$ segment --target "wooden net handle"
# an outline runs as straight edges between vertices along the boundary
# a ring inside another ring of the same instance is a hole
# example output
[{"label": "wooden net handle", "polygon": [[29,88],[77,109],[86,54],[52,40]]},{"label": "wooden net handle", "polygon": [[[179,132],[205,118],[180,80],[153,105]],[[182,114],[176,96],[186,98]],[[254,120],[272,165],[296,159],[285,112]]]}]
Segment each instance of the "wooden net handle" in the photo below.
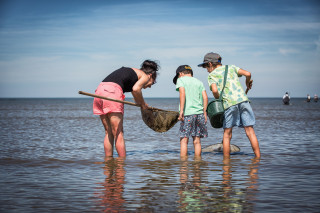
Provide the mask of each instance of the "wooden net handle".
[{"label": "wooden net handle", "polygon": [[[130,105],[138,107],[141,107],[141,105],[131,102],[115,99],[107,97],[94,94],[81,91],[80,91],[77,93],[84,95],[93,97],[103,99],[112,101],[121,103]],[[169,111],[157,108],[151,107],[148,108],[151,110],[155,110],[168,112],[172,112],[173,111]]]},{"label": "wooden net handle", "polygon": [[111,98],[107,97],[94,94],[81,91],[80,91],[77,93],[84,95],[93,97],[103,99],[112,101],[121,103],[130,105],[134,106],[141,107],[140,105],[135,103],[121,100]]}]

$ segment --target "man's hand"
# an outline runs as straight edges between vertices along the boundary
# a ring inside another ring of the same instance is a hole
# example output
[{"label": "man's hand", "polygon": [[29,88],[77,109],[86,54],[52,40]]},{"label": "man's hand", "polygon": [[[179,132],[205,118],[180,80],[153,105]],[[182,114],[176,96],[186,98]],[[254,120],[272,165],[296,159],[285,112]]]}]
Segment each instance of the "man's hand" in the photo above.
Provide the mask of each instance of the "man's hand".
[{"label": "man's hand", "polygon": [[250,89],[252,88],[253,80],[251,80],[248,82],[246,81],[247,88],[245,93],[247,94]]}]

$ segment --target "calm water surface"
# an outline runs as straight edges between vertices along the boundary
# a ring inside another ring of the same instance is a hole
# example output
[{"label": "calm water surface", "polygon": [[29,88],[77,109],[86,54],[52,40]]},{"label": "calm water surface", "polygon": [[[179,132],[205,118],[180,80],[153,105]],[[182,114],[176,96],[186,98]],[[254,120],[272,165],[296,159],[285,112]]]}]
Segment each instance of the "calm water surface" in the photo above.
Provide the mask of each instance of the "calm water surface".
[{"label": "calm water surface", "polygon": [[[282,99],[252,99],[252,104],[257,120],[255,128],[260,144],[262,157],[260,161],[253,160],[254,156],[243,129],[239,128],[234,129],[231,143],[239,146],[242,151],[231,156],[230,160],[224,161],[221,153],[203,153],[201,159],[194,159],[193,144],[189,143],[189,158],[180,159],[179,152],[178,123],[166,133],[157,133],[148,128],[143,122],[138,108],[126,105],[124,126],[127,151],[126,159],[115,157],[108,159],[104,159],[103,142],[104,132],[99,117],[92,115],[92,99],[0,99],[0,188],[0,212],[168,212],[319,212],[320,206],[320,154],[320,103],[307,103],[302,99],[292,99],[292,104],[288,106],[282,105]],[[172,110],[178,110],[178,99],[147,99],[148,104],[155,107]],[[202,140],[202,147],[221,142],[222,130],[209,127],[209,137]]]}]

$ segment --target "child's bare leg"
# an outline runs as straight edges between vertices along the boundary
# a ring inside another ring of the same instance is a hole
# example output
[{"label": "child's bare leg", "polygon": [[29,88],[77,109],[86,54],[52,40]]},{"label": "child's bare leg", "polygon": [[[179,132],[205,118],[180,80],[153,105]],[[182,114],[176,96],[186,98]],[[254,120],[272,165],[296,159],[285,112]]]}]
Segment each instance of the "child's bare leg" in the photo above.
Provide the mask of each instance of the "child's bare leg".
[{"label": "child's bare leg", "polygon": [[246,134],[251,144],[253,150],[255,154],[256,158],[260,158],[260,150],[258,140],[256,136],[255,132],[252,126],[243,127],[245,128],[245,130]]},{"label": "child's bare leg", "polygon": [[194,148],[195,152],[195,156],[201,156],[201,144],[200,137],[193,137]]},{"label": "child's bare leg", "polygon": [[230,143],[232,136],[232,128],[226,128],[225,130],[224,128],[223,143],[223,153],[224,157],[229,157],[230,155]]},{"label": "child's bare leg", "polygon": [[180,138],[180,155],[181,157],[186,156],[187,156],[188,143],[188,139],[190,138],[187,137],[183,137],[185,138]]}]

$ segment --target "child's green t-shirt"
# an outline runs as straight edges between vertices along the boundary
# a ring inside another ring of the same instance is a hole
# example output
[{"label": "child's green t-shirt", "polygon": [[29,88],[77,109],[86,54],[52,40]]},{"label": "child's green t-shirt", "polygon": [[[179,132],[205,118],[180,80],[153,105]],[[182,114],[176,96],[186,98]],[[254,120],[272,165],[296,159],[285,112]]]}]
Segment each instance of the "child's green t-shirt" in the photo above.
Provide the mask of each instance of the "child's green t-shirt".
[{"label": "child's green t-shirt", "polygon": [[[203,99],[202,92],[206,90],[205,89],[203,83],[199,80],[193,77],[186,76],[178,78],[176,86],[176,91],[179,91],[179,88],[182,87],[185,89],[185,99],[184,116],[186,116],[196,114],[202,114],[203,112]],[[180,105],[179,108],[180,110]]]},{"label": "child's green t-shirt", "polygon": [[[238,72],[240,68],[235,66],[236,65],[232,65],[228,66],[228,72],[227,81],[222,95],[224,107],[226,109],[232,106],[245,101],[249,101],[249,100],[243,89],[239,80],[239,76],[240,78],[242,76],[238,74]],[[211,84],[215,83],[217,86],[219,94],[221,94],[221,91],[223,87],[224,75],[225,69],[225,65],[220,67],[219,67],[214,70],[209,74],[208,79],[208,83],[211,91]]]}]

